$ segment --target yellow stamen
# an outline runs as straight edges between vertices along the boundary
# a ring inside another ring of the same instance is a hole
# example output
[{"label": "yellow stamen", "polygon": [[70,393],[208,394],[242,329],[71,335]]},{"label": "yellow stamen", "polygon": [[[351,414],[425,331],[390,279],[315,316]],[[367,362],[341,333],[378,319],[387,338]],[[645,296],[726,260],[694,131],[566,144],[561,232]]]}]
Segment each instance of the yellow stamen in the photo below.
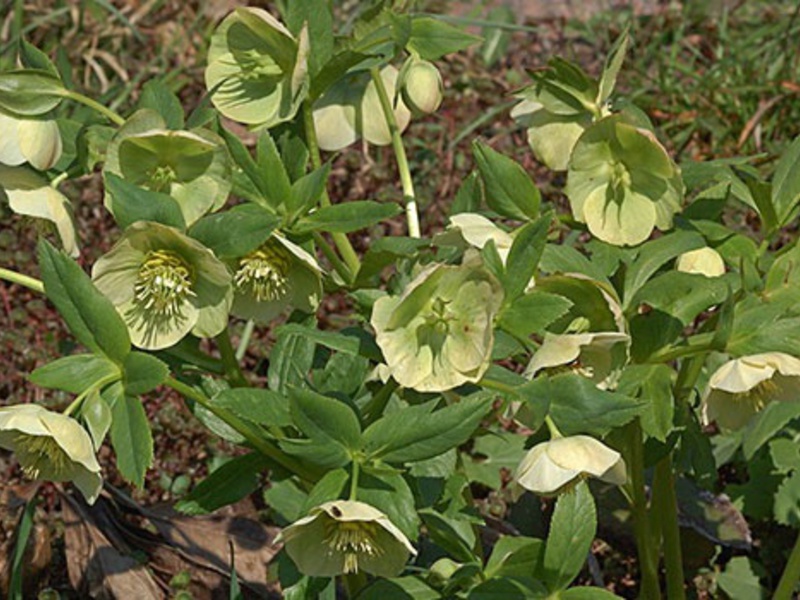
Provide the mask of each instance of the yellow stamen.
[{"label": "yellow stamen", "polygon": [[358,573],[358,560],[360,555],[375,556],[380,556],[384,552],[376,545],[375,538],[378,525],[370,522],[347,522],[331,521],[326,524],[326,535],[324,542],[328,545],[330,554],[335,552],[344,554],[344,573]]},{"label": "yellow stamen", "polygon": [[25,475],[32,479],[36,479],[44,472],[49,473],[48,477],[57,478],[59,474],[66,474],[72,461],[54,439],[48,436],[37,436],[20,433],[14,438],[15,451],[20,464]]},{"label": "yellow stamen", "polygon": [[239,268],[234,277],[234,284],[243,292],[252,294],[258,302],[262,302],[278,300],[287,294],[289,289],[288,273],[290,264],[289,252],[277,241],[271,239],[239,260]]}]

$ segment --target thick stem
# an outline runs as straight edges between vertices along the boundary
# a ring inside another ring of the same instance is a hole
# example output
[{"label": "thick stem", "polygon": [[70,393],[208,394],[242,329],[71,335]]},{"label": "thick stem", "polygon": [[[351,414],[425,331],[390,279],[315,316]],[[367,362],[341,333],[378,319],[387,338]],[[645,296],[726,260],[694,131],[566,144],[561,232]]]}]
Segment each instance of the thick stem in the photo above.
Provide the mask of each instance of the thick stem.
[{"label": "thick stem", "polygon": [[220,353],[224,368],[226,380],[234,387],[248,387],[249,383],[242,372],[232,345],[227,327],[222,332],[215,337],[216,342]]},{"label": "thick stem", "polygon": [[627,463],[628,461],[630,495],[633,500],[632,508],[641,576],[641,582],[639,596],[647,600],[660,598],[660,588],[658,576],[658,562],[653,543],[653,539],[648,516],[647,500],[644,477],[644,452],[641,427],[638,418],[626,427]]},{"label": "thick stem", "polygon": [[77,92],[70,90],[64,90],[63,97],[80,103],[100,113],[117,125],[121,126],[125,124],[125,119],[114,111],[86,96]]},{"label": "thick stem", "polygon": [[663,538],[664,561],[666,572],[667,597],[673,600],[681,600],[685,599],[683,564],[677,510],[677,500],[674,475],[672,468],[672,451],[656,465],[653,486],[653,515]]},{"label": "thick stem", "polygon": [[235,357],[237,361],[241,361],[246,353],[248,346],[254,330],[255,324],[251,318],[246,323],[238,345],[236,350]]},{"label": "thick stem", "polygon": [[269,441],[261,437],[242,419],[226,410],[219,407],[200,391],[170,376],[164,383],[171,388],[205,408],[243,436],[255,449],[304,480],[313,483],[319,479],[318,473],[310,469],[300,461],[285,454]]},{"label": "thick stem", "polygon": [[373,67],[370,71],[381,105],[391,136],[392,145],[397,164],[403,192],[409,233],[410,237],[418,238],[421,236],[418,212],[413,182],[410,171],[407,156],[403,146],[401,133],[396,120],[391,102],[378,67]]},{"label": "thick stem", "polygon": [[0,268],[0,279],[21,285],[39,293],[44,293],[44,286],[41,280],[4,268]]},{"label": "thick stem", "polygon": [[800,532],[796,541],[786,566],[776,589],[773,600],[791,600],[794,591],[800,581]]},{"label": "thick stem", "polygon": [[353,501],[357,499],[358,483],[359,479],[360,467],[358,460],[353,460],[351,464],[351,474],[350,483],[349,500]]},{"label": "thick stem", "polygon": [[[322,165],[313,117],[312,105],[307,100],[303,105],[304,126],[312,164],[314,169],[318,168]],[[360,261],[348,238],[342,233],[333,232],[331,236],[351,274],[350,281],[360,269]],[[322,206],[330,206],[330,199],[325,189],[320,202]]]}]

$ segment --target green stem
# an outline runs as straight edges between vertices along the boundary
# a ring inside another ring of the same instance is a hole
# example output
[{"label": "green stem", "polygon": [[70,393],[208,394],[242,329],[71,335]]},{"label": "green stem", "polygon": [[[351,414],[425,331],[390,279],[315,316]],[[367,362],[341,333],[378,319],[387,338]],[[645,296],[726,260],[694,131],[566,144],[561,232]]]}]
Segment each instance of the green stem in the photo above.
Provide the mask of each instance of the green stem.
[{"label": "green stem", "polygon": [[410,237],[421,238],[419,219],[414,187],[405,150],[403,145],[401,133],[397,123],[391,101],[378,68],[373,66],[370,71],[371,77],[376,89],[383,113],[391,135],[391,139],[403,191],[409,233]]},{"label": "green stem", "polygon": [[224,368],[226,378],[233,387],[249,387],[249,383],[242,372],[232,345],[227,327],[222,332],[215,337],[216,342],[220,353]]},{"label": "green stem", "polygon": [[709,332],[695,335],[689,338],[685,344],[674,346],[669,346],[655,353],[648,358],[647,362],[654,363],[666,363],[679,358],[690,357],[696,356],[707,353],[714,348],[712,346],[714,339],[714,332]]},{"label": "green stem", "polygon": [[258,451],[264,455],[308,482],[316,482],[319,478],[318,473],[310,469],[300,461],[285,454],[269,441],[257,435],[249,425],[237,416],[224,409],[219,407],[200,391],[176,379],[168,377],[164,384],[205,408],[239,433]]},{"label": "green stem", "polygon": [[564,437],[558,428],[555,423],[549,415],[546,415],[544,419],[550,433],[552,439]]},{"label": "green stem", "polygon": [[[305,101],[303,107],[304,125],[306,137],[313,168],[316,169],[320,168],[322,163],[317,139],[312,107],[309,101]],[[351,274],[351,280],[360,269],[360,261],[347,236],[342,233],[332,232],[331,236]],[[329,206],[331,203],[326,189],[321,198],[320,202],[322,206]]]},{"label": "green stem", "polygon": [[62,413],[66,416],[70,416],[75,413],[87,396],[95,390],[99,391],[106,386],[121,379],[121,373],[115,373],[102,378],[78,395]]},{"label": "green stem", "polygon": [[41,280],[4,268],[0,268],[0,279],[8,281],[12,283],[18,284],[40,293],[44,293],[44,286]]},{"label": "green stem", "polygon": [[800,532],[796,541],[773,597],[773,600],[791,600],[794,591],[800,581]]},{"label": "green stem", "polygon": [[236,362],[241,361],[246,353],[251,338],[254,331],[255,323],[251,318],[246,323],[236,350],[235,356]]},{"label": "green stem", "polygon": [[353,460],[351,464],[351,474],[350,483],[349,500],[353,501],[357,499],[358,484],[359,478],[359,468],[360,466],[358,460]]},{"label": "green stem", "polygon": [[654,551],[647,505],[644,476],[644,452],[641,427],[638,418],[625,427],[627,454],[626,459],[628,463],[630,479],[629,483],[630,495],[633,500],[632,508],[641,576],[641,582],[639,596],[647,600],[660,598],[657,557]]},{"label": "green stem", "polygon": [[325,239],[320,233],[316,231],[312,233],[315,242],[331,263],[336,271],[346,283],[352,282],[354,278],[354,274],[350,270],[348,266],[341,260]]},{"label": "green stem", "polygon": [[671,600],[681,600],[685,598],[683,565],[677,509],[677,500],[674,475],[672,467],[672,451],[657,463],[655,470],[652,492],[653,502],[653,515],[663,537],[664,559],[666,574],[667,597]]},{"label": "green stem", "polygon": [[78,92],[71,90],[65,90],[62,95],[66,98],[80,103],[102,114],[115,124],[121,126],[125,124],[125,119],[117,113],[92,99]]}]

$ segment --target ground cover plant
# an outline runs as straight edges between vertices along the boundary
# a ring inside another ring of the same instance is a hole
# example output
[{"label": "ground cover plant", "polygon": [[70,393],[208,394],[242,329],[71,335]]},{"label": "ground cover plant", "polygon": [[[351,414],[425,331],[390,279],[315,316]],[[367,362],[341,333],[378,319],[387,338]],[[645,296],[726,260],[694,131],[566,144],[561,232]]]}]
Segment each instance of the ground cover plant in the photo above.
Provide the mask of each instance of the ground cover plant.
[{"label": "ground cover plant", "polygon": [[[800,203],[800,141],[783,138],[763,170],[763,156],[675,162],[685,138],[660,139],[638,93],[621,95],[638,27],[620,26],[593,75],[559,55],[527,73],[507,99],[528,159],[556,173],[544,198],[524,166],[464,126],[474,168],[455,186],[442,214],[419,193],[438,173],[402,132],[441,107],[445,60],[484,42],[447,19],[384,0],[336,10],[324,0],[232,9],[209,27],[201,98],[189,103],[159,77],[106,99],[76,85],[67,53],[48,54],[22,38],[22,9],[13,16],[19,42],[0,78],[0,187],[6,208],[44,229],[30,272],[0,267],[11,296],[38,293],[57,310],[73,341],[25,375],[61,403],[9,401],[0,411],[0,441],[30,479],[74,484],[29,488],[7,563],[9,596],[23,597],[25,551],[38,498],[62,506],[67,521],[89,523],[85,533],[136,579],[119,582],[89,557],[71,562],[70,582],[83,594],[144,593],[204,597],[210,582],[180,568],[165,584],[157,553],[182,521],[141,507],[103,478],[112,452],[117,473],[133,486],[144,486],[154,454],[152,397],[168,388],[232,455],[187,492],[182,472],[168,474],[184,514],[211,513],[259,492],[272,528],[260,530],[262,578],[243,576],[241,544],[223,548],[214,574],[231,598],[282,592],[286,597],[565,598],[714,596],[791,598],[800,577],[799,508],[800,337],[798,251],[791,237]],[[385,185],[401,193],[331,202],[343,150],[358,144],[346,157],[398,175]],[[94,212],[108,215],[105,246],[86,249],[67,193],[97,170],[103,184]],[[118,536],[148,538],[146,561],[132,560]],[[125,535],[109,533],[108,521],[121,511],[136,514]],[[485,31],[496,48],[513,26]],[[383,233],[364,241],[362,231]]]}]

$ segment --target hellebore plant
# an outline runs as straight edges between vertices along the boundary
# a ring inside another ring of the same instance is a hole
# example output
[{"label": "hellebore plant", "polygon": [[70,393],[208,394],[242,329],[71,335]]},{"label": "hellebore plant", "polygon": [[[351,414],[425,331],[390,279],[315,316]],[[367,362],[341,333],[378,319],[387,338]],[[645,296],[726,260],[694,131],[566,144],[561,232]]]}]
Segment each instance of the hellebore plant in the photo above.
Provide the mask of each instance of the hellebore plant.
[{"label": "hellebore plant", "polygon": [[[800,209],[800,139],[769,160],[675,161],[644,113],[615,91],[630,37],[623,31],[596,79],[563,58],[533,70],[514,110],[537,160],[565,175],[566,212],[555,194],[543,195],[524,167],[483,141],[473,143],[474,168],[455,193],[450,214],[418,210],[413,156],[408,157],[402,133],[452,100],[443,58],[480,41],[435,15],[399,11],[397,2],[344,3],[348,21],[338,24],[328,0],[278,1],[279,11],[240,6],[213,28],[204,73],[209,102],[186,114],[169,78],[158,76],[121,102],[125,115],[73,90],[46,54],[21,41],[18,67],[0,74],[0,196],[13,212],[51,222],[64,251],[40,239],[38,278],[2,267],[0,278],[47,296],[76,342],[29,375],[30,384],[76,396],[62,414],[26,403],[0,407],[0,446],[13,452],[25,477],[73,483],[89,503],[96,499],[103,484],[95,452],[107,440],[124,479],[142,488],[154,457],[148,402],[166,387],[181,396],[198,420],[237,451],[175,504],[184,512],[209,513],[258,492],[281,530],[282,549],[270,570],[285,597],[556,598],[612,598],[610,590],[574,587],[598,535],[618,553],[636,544],[631,570],[642,598],[683,598],[700,577],[735,598],[739,583],[790,600],[800,579],[800,538],[791,552],[760,533],[800,531],[800,461],[795,447],[800,431],[800,246],[787,235]],[[382,187],[381,199],[343,200],[332,185],[369,144],[396,161],[398,185]],[[117,225],[110,240],[98,240],[93,227],[73,225],[71,192],[96,175],[101,168],[104,204]],[[709,540],[708,560],[682,560],[682,539],[688,525]],[[746,552],[755,536],[766,551],[726,562],[733,549]],[[516,492],[522,489],[551,498],[552,512]],[[230,125],[231,119],[252,129],[244,141]],[[729,225],[729,220],[759,224],[750,232]],[[100,257],[79,248],[112,248]],[[396,232],[403,213],[408,236]]]}]

